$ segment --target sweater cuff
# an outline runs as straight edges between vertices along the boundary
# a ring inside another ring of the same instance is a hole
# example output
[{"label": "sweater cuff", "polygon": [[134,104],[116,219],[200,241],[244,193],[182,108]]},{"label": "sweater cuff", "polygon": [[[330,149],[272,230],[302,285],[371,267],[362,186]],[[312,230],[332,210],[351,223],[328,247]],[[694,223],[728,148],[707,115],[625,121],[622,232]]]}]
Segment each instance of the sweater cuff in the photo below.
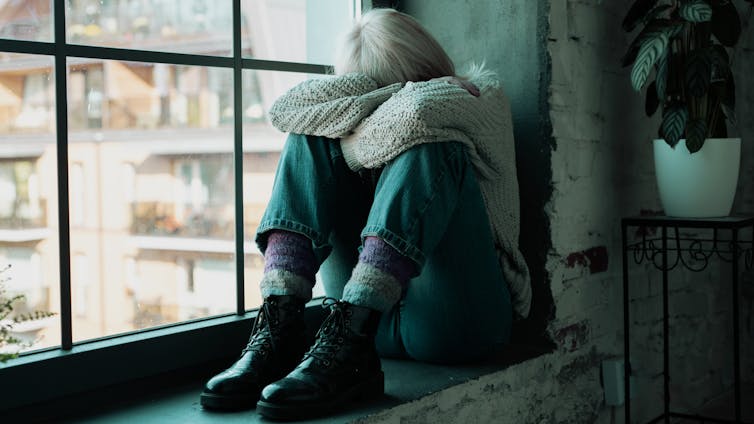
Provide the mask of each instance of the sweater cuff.
[{"label": "sweater cuff", "polygon": [[358,139],[357,137],[344,137],[340,139],[340,143],[344,158],[348,166],[352,171],[357,172],[365,168],[363,164],[358,161],[356,154]]}]

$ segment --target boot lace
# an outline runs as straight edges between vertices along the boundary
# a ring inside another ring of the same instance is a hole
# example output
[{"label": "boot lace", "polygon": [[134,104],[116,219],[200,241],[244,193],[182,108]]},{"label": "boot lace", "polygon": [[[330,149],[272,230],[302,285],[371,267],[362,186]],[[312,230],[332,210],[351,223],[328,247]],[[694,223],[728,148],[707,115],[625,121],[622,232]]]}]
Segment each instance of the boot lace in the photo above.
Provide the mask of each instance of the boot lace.
[{"label": "boot lace", "polygon": [[[275,339],[273,336],[273,328],[276,323],[276,318],[272,317],[271,309],[268,302],[264,302],[257,316],[253,326],[250,338],[246,346],[242,351],[242,355],[248,352],[255,352],[266,355],[270,348],[275,351]],[[272,320],[272,325],[270,325]]]},{"label": "boot lace", "polygon": [[314,358],[326,366],[329,366],[333,358],[344,342],[344,335],[347,327],[350,323],[350,311],[345,311],[340,306],[345,303],[335,298],[326,297],[323,301],[322,308],[331,308],[331,312],[325,320],[317,333],[315,337],[316,341],[309,351],[305,354],[304,359],[310,357]]}]

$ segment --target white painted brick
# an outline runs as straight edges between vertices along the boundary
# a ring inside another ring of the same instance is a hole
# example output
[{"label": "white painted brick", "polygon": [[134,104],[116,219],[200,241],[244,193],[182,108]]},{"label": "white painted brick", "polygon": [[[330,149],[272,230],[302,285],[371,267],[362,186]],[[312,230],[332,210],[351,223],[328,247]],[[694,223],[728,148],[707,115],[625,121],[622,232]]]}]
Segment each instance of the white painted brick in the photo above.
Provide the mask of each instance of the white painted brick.
[{"label": "white painted brick", "polygon": [[574,115],[568,112],[551,110],[550,115],[553,127],[553,135],[557,138],[591,140],[599,140],[602,135],[602,124],[604,119],[594,114],[583,114],[581,113]]},{"label": "white painted brick", "polygon": [[568,177],[573,179],[587,177],[591,176],[594,168],[595,159],[598,155],[598,151],[595,147],[596,143],[593,141],[578,140],[575,145],[568,149],[566,166]]},{"label": "white painted brick", "polygon": [[608,45],[612,47],[620,44],[624,40],[605,36],[620,27],[622,17],[611,13],[605,13],[605,7],[594,2],[568,1],[566,10],[567,22],[568,38],[573,39],[577,39],[586,44]]},{"label": "white painted brick", "polygon": [[567,26],[568,24],[568,19],[564,18],[567,16],[567,0],[552,0],[550,3],[550,12],[549,19],[550,31],[549,38],[556,40],[561,41],[566,39],[568,34]]}]

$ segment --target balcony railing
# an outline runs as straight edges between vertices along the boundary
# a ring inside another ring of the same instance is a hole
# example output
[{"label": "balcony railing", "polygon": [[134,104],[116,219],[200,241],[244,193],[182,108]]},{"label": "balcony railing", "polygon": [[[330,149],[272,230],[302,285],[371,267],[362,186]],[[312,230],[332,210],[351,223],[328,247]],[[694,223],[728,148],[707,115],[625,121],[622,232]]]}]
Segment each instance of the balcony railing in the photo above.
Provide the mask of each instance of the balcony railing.
[{"label": "balcony railing", "polygon": [[[68,11],[70,22],[68,29],[69,41],[76,43],[85,43],[93,39],[99,42],[126,44],[156,40],[182,41],[192,37],[206,37],[214,32],[220,32],[215,28],[222,28],[232,22],[229,14],[230,8],[213,6],[206,10],[186,10],[187,6],[180,4],[173,5],[157,3],[151,7],[166,6],[171,13],[154,13],[154,10],[147,10],[143,8],[123,7],[101,7],[97,12],[92,14],[89,8],[78,7]],[[230,42],[230,33],[222,35]],[[183,8],[176,11],[176,6]]]},{"label": "balcony railing", "polygon": [[[158,202],[136,202],[131,205],[132,209],[131,234],[142,236],[202,238],[234,240],[233,204],[228,204],[213,206],[209,205],[202,208],[200,212],[192,211],[190,207],[184,207],[181,221],[177,218],[176,205],[172,203]],[[244,204],[244,213],[246,217],[244,221],[244,238],[252,241],[265,205],[252,203]]]},{"label": "balcony railing", "polygon": [[26,202],[20,203],[10,215],[0,216],[0,230],[23,230],[43,228],[47,228],[46,200],[40,200],[35,203],[34,208],[30,203]]},{"label": "balcony railing", "polygon": [[233,206],[225,204],[216,206],[207,205],[198,210],[194,210],[190,207],[182,207],[181,218],[178,218],[175,204],[159,202],[137,202],[132,205],[132,218],[131,233],[139,235],[186,237],[199,238],[207,238],[232,240],[234,235]]}]

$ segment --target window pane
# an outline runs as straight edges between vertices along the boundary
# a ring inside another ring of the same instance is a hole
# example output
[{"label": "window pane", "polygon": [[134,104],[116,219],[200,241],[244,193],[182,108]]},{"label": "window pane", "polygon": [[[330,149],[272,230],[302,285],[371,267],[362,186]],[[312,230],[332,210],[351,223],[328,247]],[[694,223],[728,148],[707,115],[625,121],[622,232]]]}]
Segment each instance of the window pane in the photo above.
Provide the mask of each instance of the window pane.
[{"label": "window pane", "polygon": [[[264,264],[263,258],[254,242],[255,234],[272,193],[273,182],[276,168],[287,135],[274,128],[268,121],[265,113],[276,98],[295,85],[308,78],[306,74],[282,72],[243,70],[243,110],[244,116],[243,141],[244,159],[243,164],[245,263],[245,305],[247,309],[258,308],[262,302],[259,290],[259,282],[263,274]],[[315,296],[323,294],[319,283],[315,288]]]},{"label": "window pane", "polygon": [[332,65],[339,36],[349,28],[356,10],[360,10],[359,0],[242,0],[242,47],[246,56],[262,59],[301,62]]},{"label": "window pane", "polygon": [[234,228],[232,70],[194,66],[181,66],[113,61],[69,59],[68,82],[70,142],[69,157],[73,318],[74,340],[81,340],[190,319],[233,312],[235,303]]},{"label": "window pane", "polygon": [[5,0],[0,2],[0,38],[4,38],[20,40],[41,41],[52,41],[52,19],[51,15],[52,5],[52,0]]},{"label": "window pane", "polygon": [[68,43],[92,45],[198,54],[219,55],[230,55],[232,46],[232,2],[227,0],[66,0],[66,35]]},{"label": "window pane", "polygon": [[[57,225],[57,194],[54,101],[53,61],[50,57],[14,54],[0,54],[0,269],[10,268],[0,273],[0,278],[9,295],[25,295],[24,299],[14,304],[14,315],[38,311],[59,312],[59,276]],[[60,344],[59,315],[55,317],[13,325],[12,335],[29,343],[24,350],[31,350]]]}]

